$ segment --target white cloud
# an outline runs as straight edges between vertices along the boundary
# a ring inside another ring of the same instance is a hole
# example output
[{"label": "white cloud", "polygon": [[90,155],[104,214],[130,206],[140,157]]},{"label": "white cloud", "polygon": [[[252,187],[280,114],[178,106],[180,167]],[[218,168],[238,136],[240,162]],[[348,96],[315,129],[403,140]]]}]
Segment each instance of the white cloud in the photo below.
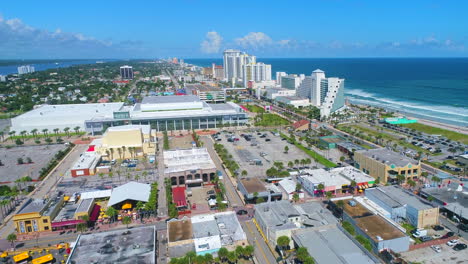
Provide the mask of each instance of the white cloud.
[{"label": "white cloud", "polygon": [[72,33],[57,29],[53,32],[46,30],[32,27],[26,24],[18,18],[6,19],[0,16],[0,53],[5,58],[42,58],[46,57],[55,58],[90,58],[139,56],[131,51],[141,51],[141,46],[133,46],[134,50],[123,42],[114,44],[110,41],[106,40],[101,40],[79,33]]},{"label": "white cloud", "polygon": [[269,36],[262,32],[251,32],[246,35],[246,36],[239,38],[235,39],[236,44],[242,47],[243,48],[249,48],[256,49],[264,47],[270,45],[274,43],[273,41]]},{"label": "white cloud", "polygon": [[208,54],[217,53],[220,51],[223,38],[215,31],[211,31],[206,33],[206,35],[205,39],[201,44],[201,51]]}]

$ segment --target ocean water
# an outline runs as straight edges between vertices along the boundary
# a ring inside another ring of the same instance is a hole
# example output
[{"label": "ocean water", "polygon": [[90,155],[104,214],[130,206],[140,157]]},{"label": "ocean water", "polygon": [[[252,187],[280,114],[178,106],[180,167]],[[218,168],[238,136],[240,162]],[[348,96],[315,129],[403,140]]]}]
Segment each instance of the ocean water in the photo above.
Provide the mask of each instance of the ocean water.
[{"label": "ocean water", "polygon": [[[326,59],[304,58],[260,58],[256,60],[272,65],[272,77],[275,78],[275,72],[282,71],[289,73],[310,75],[313,70],[320,69],[325,71],[327,77],[340,77],[345,79],[345,93],[350,102],[378,106],[398,111],[406,115],[447,123],[464,126],[468,126],[468,58],[354,58]],[[222,59],[186,59],[185,62],[201,66],[208,66],[212,63],[222,64]]]}]

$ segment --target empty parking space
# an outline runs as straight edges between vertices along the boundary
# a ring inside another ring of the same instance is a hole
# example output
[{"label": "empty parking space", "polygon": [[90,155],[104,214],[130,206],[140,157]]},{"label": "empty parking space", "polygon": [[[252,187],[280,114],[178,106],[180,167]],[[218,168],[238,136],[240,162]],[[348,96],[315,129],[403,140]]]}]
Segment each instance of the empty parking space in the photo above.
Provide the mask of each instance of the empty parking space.
[{"label": "empty parking space", "polygon": [[[279,136],[275,136],[270,132],[266,131],[262,131],[260,135],[256,132],[247,133],[253,136],[249,142],[239,134],[243,134],[239,132],[232,134],[240,140],[232,142],[228,142],[227,137],[228,133],[222,133],[220,137],[221,141],[216,142],[223,144],[236,161],[239,163],[241,170],[247,170],[247,177],[253,177],[266,178],[266,170],[273,166],[273,163],[278,161],[283,162],[283,166],[287,167],[288,162],[298,160],[309,158],[304,152],[293,145],[288,143]],[[289,147],[287,153],[285,153],[285,146]],[[257,161],[261,161],[261,165],[256,165]],[[266,137],[262,137],[265,133]]]},{"label": "empty parking space", "polygon": [[468,263],[468,250],[456,251],[450,247],[444,244],[440,246],[442,250],[440,253],[436,253],[433,249],[429,247],[410,251],[401,253],[402,258],[410,262],[422,263],[427,264],[438,264],[442,263],[447,264],[457,264]]},{"label": "empty parking space", "polygon": [[[39,171],[49,163],[49,162],[59,150],[63,150],[67,147],[61,143],[56,145],[34,146],[28,146],[14,147],[9,149],[3,148],[0,149],[0,158],[2,165],[0,168],[0,175],[2,175],[1,182],[12,182],[22,177],[29,176],[34,180],[39,178]],[[23,164],[20,164],[22,160]]]}]

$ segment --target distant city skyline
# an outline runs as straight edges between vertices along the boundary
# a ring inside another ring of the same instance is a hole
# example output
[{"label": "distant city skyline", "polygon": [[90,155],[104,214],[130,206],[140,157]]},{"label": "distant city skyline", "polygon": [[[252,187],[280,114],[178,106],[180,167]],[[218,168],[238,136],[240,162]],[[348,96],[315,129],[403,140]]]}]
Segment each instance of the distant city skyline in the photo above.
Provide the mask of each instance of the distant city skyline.
[{"label": "distant city skyline", "polygon": [[468,17],[464,14],[468,7],[468,3],[462,1],[445,3],[424,0],[383,2],[367,0],[345,1],[296,1],[286,4],[262,1],[238,1],[234,4],[225,2],[187,0],[174,2],[159,1],[140,4],[120,4],[116,2],[84,0],[78,3],[65,3],[55,0],[40,2],[27,0],[20,3],[8,0],[0,6],[0,49],[1,59],[25,59],[112,58],[118,59],[179,57],[186,58],[220,58],[224,49],[237,49],[254,54],[259,58],[296,57],[462,57],[468,56]]}]

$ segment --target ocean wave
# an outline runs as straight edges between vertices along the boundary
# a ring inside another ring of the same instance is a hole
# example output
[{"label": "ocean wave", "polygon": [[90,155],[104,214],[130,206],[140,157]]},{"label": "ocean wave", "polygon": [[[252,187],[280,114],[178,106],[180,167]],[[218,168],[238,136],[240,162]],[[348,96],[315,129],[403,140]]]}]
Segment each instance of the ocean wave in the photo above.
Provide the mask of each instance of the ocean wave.
[{"label": "ocean wave", "polygon": [[389,105],[393,105],[395,107],[400,106],[400,107],[416,109],[425,111],[436,112],[443,114],[459,116],[464,118],[468,118],[468,110],[464,107],[459,107],[443,105],[430,105],[409,101],[400,100],[387,98],[371,93],[366,92],[359,89],[349,89],[351,90],[346,90],[346,94],[349,95],[363,97],[361,98],[356,98],[359,99],[377,102],[384,103]]}]

